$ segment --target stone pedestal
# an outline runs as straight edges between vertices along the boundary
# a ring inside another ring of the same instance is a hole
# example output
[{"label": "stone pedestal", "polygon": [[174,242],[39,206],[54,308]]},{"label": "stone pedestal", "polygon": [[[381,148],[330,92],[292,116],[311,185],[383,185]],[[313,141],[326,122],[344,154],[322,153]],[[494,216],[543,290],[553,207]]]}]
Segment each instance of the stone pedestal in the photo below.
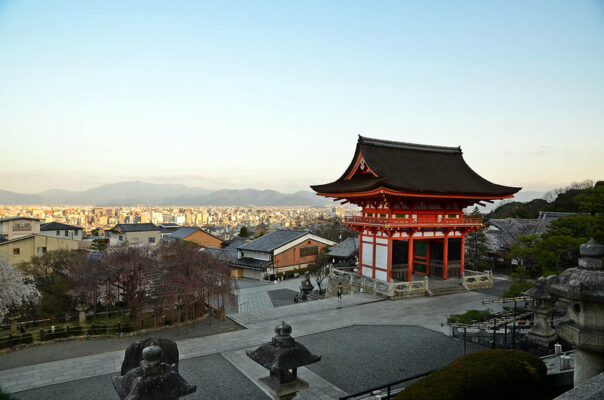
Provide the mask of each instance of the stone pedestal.
[{"label": "stone pedestal", "polygon": [[294,399],[299,391],[309,388],[309,384],[302,379],[298,378],[290,382],[284,383],[280,383],[276,380],[269,376],[267,377],[259,378],[259,384],[276,400],[289,400]]},{"label": "stone pedestal", "polygon": [[560,336],[575,346],[576,352],[574,384],[576,386],[604,371],[604,267],[601,262],[604,255],[604,247],[591,240],[586,244],[580,246],[579,268],[571,268],[565,271],[550,285],[549,292],[569,301],[567,312],[570,319],[560,325]]},{"label": "stone pedestal", "polygon": [[7,318],[10,320],[10,333],[11,335],[15,335],[18,334],[18,328],[17,330],[18,320],[21,317],[18,315]]},{"label": "stone pedestal", "polygon": [[89,306],[80,304],[81,305],[76,306],[76,311],[80,312],[79,313],[79,322],[80,326],[81,326],[85,325],[87,321],[87,317],[86,312],[88,309],[88,307]]}]

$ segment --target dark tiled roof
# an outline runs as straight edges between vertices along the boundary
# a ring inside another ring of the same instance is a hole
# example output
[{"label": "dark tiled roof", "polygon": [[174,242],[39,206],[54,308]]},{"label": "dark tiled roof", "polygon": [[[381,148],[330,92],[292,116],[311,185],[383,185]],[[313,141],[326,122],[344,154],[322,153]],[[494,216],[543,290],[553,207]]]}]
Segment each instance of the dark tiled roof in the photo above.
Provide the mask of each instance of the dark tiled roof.
[{"label": "dark tiled roof", "polygon": [[171,237],[177,239],[184,239],[190,235],[202,229],[195,227],[182,227],[174,231],[168,235]]},{"label": "dark tiled roof", "polygon": [[250,258],[245,257],[240,259],[234,260],[236,261],[231,264],[238,266],[242,266],[240,267],[255,269],[264,270],[271,265],[270,261],[261,260]]},{"label": "dark tiled roof", "polygon": [[117,224],[111,231],[134,232],[154,231],[158,231],[160,230],[157,226],[152,223],[141,223],[139,224]]},{"label": "dark tiled roof", "polygon": [[[311,186],[312,189],[320,193],[334,193],[359,192],[371,190],[383,187],[398,191],[427,194],[440,194],[486,196],[492,197],[501,196],[507,196],[518,192],[521,188],[498,185],[490,182],[480,176],[469,167],[463,159],[461,147],[449,147],[433,146],[375,139],[359,136],[354,158],[344,174],[337,180],[331,183]],[[368,174],[356,175],[348,181],[344,178],[353,171],[358,155],[361,153],[367,165],[378,177]]]},{"label": "dark tiled roof", "polygon": [[272,232],[238,247],[238,249],[247,250],[266,252],[272,251],[309,233],[309,231],[283,230],[277,230]]},{"label": "dark tiled roof", "polygon": [[344,258],[350,257],[358,253],[359,246],[359,242],[358,238],[347,238],[347,239],[337,244],[330,248],[328,254],[333,257],[346,257]]},{"label": "dark tiled roof", "polygon": [[40,230],[43,231],[64,230],[83,230],[83,228],[69,225],[57,222],[51,222],[49,223],[45,223],[40,225]]},{"label": "dark tiled roof", "polygon": [[232,239],[223,242],[224,249],[231,250],[235,250],[245,243],[249,242],[251,240],[244,238],[237,237]]}]

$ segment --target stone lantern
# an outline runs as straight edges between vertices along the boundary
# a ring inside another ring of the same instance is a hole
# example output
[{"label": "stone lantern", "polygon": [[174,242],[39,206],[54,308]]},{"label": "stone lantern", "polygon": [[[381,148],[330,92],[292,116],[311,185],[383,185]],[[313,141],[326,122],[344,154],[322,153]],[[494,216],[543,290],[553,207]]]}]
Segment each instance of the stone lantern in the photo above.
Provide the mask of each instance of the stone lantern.
[{"label": "stone lantern", "polygon": [[526,337],[529,341],[541,346],[548,347],[557,340],[557,335],[547,320],[552,314],[554,309],[554,305],[557,300],[556,296],[548,292],[548,286],[558,277],[553,276],[546,278],[542,277],[538,279],[536,285],[524,293],[535,300],[535,305],[533,310],[535,314],[535,325],[527,332]]},{"label": "stone lantern", "polygon": [[301,299],[305,301],[308,299],[308,295],[313,291],[314,287],[311,282],[310,279],[310,274],[307,270],[305,273],[305,279],[301,282],[300,289]]},{"label": "stone lantern", "polygon": [[196,391],[196,386],[188,384],[183,377],[179,375],[176,365],[169,365],[163,362],[163,352],[161,347],[154,345],[143,348],[142,355],[142,360],[139,367],[130,370],[123,376],[112,378],[113,385],[121,400],[175,400],[192,393]]},{"label": "stone lantern", "polygon": [[560,336],[575,346],[575,362],[574,385],[576,386],[596,375],[604,371],[604,269],[602,261],[604,254],[604,246],[596,243],[593,239],[587,243],[580,246],[579,267],[566,270],[550,285],[549,292],[569,302],[567,312],[570,320],[560,325]]},{"label": "stone lantern", "polygon": [[262,345],[253,351],[245,351],[250,358],[270,371],[270,376],[259,379],[261,385],[272,395],[274,399],[283,400],[289,400],[295,398],[298,391],[308,388],[308,383],[297,377],[297,368],[320,361],[321,357],[316,355],[311,354],[307,348],[301,344],[296,342],[291,336],[292,329],[290,325],[283,322],[274,329],[276,334],[269,343]]}]

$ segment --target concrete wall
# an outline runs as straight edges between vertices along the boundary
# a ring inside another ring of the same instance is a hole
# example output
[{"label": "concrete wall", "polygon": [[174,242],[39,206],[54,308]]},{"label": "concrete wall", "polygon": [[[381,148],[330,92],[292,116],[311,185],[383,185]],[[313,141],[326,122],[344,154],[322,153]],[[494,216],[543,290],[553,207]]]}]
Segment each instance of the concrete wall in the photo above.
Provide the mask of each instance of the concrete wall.
[{"label": "concrete wall", "polygon": [[12,240],[21,237],[33,234],[40,234],[40,221],[23,218],[24,219],[18,219],[0,222],[0,235],[5,236],[6,240]]},{"label": "concrete wall", "polygon": [[53,230],[51,231],[40,231],[40,235],[59,238],[77,240],[83,240],[83,230]]},{"label": "concrete wall", "polygon": [[[143,231],[139,232],[126,232],[122,233],[110,232],[111,245],[123,243],[127,241],[129,245],[136,246],[140,246],[149,245],[154,246],[158,244],[161,238],[160,231]],[[154,238],[154,242],[149,242],[149,238]],[[123,239],[122,241],[118,240],[121,235]]]},{"label": "concrete wall", "polygon": [[[6,255],[10,264],[14,266],[21,263],[29,262],[34,255],[43,255],[43,248],[46,248],[46,252],[60,249],[75,250],[79,248],[80,241],[67,239],[59,238],[55,238],[41,235],[38,235],[28,238],[11,242],[0,244],[0,251]],[[17,249],[19,254],[15,254]]]}]

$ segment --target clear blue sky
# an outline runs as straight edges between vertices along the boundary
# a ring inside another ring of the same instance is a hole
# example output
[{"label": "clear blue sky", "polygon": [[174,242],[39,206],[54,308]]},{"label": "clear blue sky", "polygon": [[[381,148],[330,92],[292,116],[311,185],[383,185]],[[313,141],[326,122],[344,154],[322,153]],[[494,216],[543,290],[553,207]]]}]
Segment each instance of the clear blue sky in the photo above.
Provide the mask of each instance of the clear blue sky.
[{"label": "clear blue sky", "polygon": [[84,189],[103,183],[137,179],[152,182],[172,182],[211,188],[257,187],[290,192],[336,179],[348,165],[353,153],[358,134],[385,139],[462,147],[467,163],[483,176],[493,182],[543,191],[581,179],[604,179],[604,1],[297,1],[262,2],[248,1],[6,1],[0,0],[0,141],[2,149],[0,189],[35,193],[49,188]]}]

